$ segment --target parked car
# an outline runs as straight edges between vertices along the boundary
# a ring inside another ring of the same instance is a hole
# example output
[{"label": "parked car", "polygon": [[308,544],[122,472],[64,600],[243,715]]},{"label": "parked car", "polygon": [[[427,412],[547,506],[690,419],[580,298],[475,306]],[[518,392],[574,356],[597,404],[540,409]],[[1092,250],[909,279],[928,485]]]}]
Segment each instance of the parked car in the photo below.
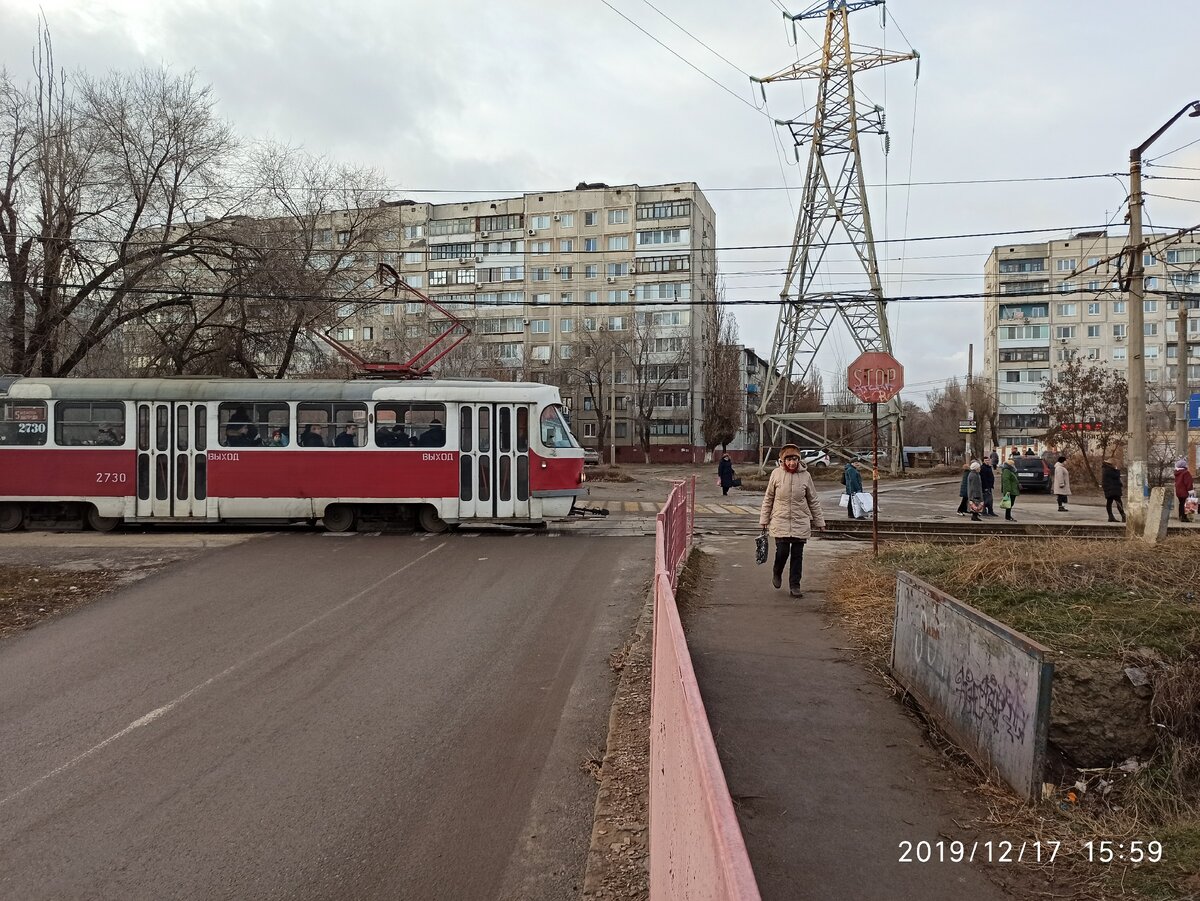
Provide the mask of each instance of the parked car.
[{"label": "parked car", "polygon": [[825,451],[818,449],[809,449],[807,450],[801,450],[801,462],[808,468],[823,468],[830,465],[830,457]]},{"label": "parked car", "polygon": [[583,452],[583,461],[585,466],[592,466],[599,465],[601,462],[600,454],[598,450],[585,448]]},{"label": "parked car", "polygon": [[1049,491],[1052,483],[1052,473],[1041,457],[1035,456],[1013,456],[1013,465],[1017,472],[1018,483],[1022,491],[1033,490]]}]

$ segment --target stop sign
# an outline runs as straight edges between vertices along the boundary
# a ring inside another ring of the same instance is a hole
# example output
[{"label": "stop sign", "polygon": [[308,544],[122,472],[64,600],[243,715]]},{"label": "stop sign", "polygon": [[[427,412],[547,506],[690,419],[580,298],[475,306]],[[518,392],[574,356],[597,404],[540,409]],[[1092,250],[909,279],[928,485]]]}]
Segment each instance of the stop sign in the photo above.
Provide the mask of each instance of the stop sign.
[{"label": "stop sign", "polygon": [[886,403],[895,397],[903,387],[903,367],[891,354],[882,352],[867,352],[860,355],[848,368],[848,388],[855,396],[865,403]]}]

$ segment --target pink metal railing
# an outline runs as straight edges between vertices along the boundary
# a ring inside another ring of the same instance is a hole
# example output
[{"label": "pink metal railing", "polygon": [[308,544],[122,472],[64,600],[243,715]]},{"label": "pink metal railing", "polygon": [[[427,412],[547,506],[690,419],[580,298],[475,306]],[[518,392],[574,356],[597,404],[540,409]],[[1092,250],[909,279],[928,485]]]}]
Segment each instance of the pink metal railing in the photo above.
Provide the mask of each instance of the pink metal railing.
[{"label": "pink metal railing", "polygon": [[656,522],[656,545],[650,753],[650,898],[758,901],[759,893],[711,733],[676,606],[674,591],[678,574],[691,547],[694,524],[695,478],[690,483],[676,482]]}]

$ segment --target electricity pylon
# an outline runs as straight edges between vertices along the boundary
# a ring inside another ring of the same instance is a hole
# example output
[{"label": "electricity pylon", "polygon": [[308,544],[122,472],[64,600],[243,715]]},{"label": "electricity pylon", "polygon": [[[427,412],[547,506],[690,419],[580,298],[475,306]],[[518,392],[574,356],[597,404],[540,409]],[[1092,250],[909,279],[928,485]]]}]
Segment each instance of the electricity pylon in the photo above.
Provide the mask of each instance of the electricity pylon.
[{"label": "electricity pylon", "polygon": [[[812,373],[816,356],[830,328],[839,317],[845,322],[859,351],[892,351],[862,168],[859,139],[861,134],[886,134],[882,107],[860,105],[855,93],[855,73],[920,57],[916,52],[902,53],[851,46],[849,13],[883,4],[886,0],[821,0],[802,14],[783,14],[793,22],[825,18],[824,42],[819,52],[777,73],[754,81],[762,84],[815,78],[819,86],[810,122],[776,120],[791,131],[797,149],[810,145],[805,186],[784,282],[770,365],[758,413],[762,438],[769,431],[772,445],[781,443],[785,438],[803,443],[825,443],[821,436],[806,430],[800,423],[822,418],[822,414],[796,414],[791,409],[795,394]],[[838,261],[838,281],[861,281],[849,290],[823,291],[817,289],[830,247],[843,241],[852,247],[857,261]],[[886,414],[893,425],[899,420],[900,400],[891,403]],[[893,439],[894,457],[901,452]]]}]

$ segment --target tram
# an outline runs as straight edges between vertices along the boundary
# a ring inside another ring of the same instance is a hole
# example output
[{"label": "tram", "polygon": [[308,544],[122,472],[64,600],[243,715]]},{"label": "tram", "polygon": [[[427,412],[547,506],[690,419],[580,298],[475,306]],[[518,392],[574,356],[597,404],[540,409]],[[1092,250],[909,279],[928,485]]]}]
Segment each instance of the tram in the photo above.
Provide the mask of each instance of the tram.
[{"label": "tram", "polygon": [[321,522],[328,531],[350,531],[362,521],[405,521],[435,533],[464,522],[536,523],[568,514],[583,489],[583,451],[570,433],[557,388],[541,384],[474,380],[246,380],[207,378],[133,379],[48,379],[0,376],[0,531],[10,531],[38,519],[71,517],[104,532],[125,523]]}]

